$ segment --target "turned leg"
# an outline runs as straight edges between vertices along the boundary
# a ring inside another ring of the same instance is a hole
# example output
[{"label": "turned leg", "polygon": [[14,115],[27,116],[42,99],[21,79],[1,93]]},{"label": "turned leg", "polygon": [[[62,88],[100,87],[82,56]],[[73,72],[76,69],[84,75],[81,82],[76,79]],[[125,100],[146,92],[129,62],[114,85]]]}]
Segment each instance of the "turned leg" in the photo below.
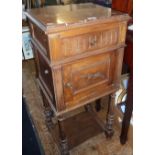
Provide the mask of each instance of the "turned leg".
[{"label": "turned leg", "polygon": [[48,102],[43,93],[41,89],[40,90],[42,96],[43,102],[44,111],[45,119],[46,124],[49,130],[51,127],[54,127],[54,125],[52,121],[52,117],[54,117],[54,113],[51,108]]},{"label": "turned leg", "polygon": [[113,128],[114,116],[114,108],[115,94],[112,94],[110,100],[110,101],[108,105],[108,109],[106,121],[105,132],[105,134],[107,138],[111,138],[113,136],[114,132]]},{"label": "turned leg", "polygon": [[65,134],[64,129],[63,121],[58,120],[59,130],[60,140],[61,154],[62,155],[69,155],[69,151],[67,138]]},{"label": "turned leg", "polygon": [[101,99],[97,99],[96,101],[95,108],[97,112],[101,110]]},{"label": "turned leg", "polygon": [[54,127],[54,125],[52,121],[52,117],[54,117],[54,114],[52,110],[48,108],[45,108],[44,110],[45,120],[46,124],[49,130],[51,127]]},{"label": "turned leg", "polygon": [[54,117],[54,114],[52,110],[51,109],[51,108],[47,102],[46,103],[44,99],[43,99],[44,113],[45,117],[45,121],[48,128],[49,129],[54,126],[53,122],[52,121],[52,117]]}]

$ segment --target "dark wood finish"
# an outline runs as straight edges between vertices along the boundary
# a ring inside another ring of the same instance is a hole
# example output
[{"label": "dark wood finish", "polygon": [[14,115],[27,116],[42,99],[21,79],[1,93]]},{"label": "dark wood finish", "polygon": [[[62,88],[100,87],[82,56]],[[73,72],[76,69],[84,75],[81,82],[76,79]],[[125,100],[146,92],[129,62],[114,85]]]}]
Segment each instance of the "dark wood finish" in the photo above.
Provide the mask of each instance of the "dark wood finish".
[{"label": "dark wood finish", "polygon": [[52,127],[54,127],[54,123],[52,121],[52,117],[54,117],[54,113],[51,109],[49,103],[42,90],[40,88],[40,92],[42,96],[44,109],[45,119],[46,124],[49,129]]},{"label": "dark wood finish", "polygon": [[113,136],[114,132],[113,128],[114,114],[114,108],[115,98],[115,94],[113,94],[109,97],[111,97],[110,100],[108,107],[107,117],[106,120],[105,133],[107,138],[111,138]]},{"label": "dark wood finish", "polygon": [[132,16],[133,12],[133,0],[112,0],[112,7],[113,9],[127,13],[131,16]]},{"label": "dark wood finish", "polygon": [[[71,149],[79,144],[80,144],[86,140],[99,134],[103,132],[103,128],[100,125],[94,118],[94,114],[91,115],[89,112],[82,112],[69,118],[64,121],[64,128],[66,135],[68,139],[69,150],[70,149]],[[102,123],[103,125],[103,122]]]},{"label": "dark wood finish", "polygon": [[133,72],[133,31],[129,30],[127,32],[126,43],[127,47],[125,49],[123,61],[123,63],[127,65],[129,69],[128,72],[131,73]]},{"label": "dark wood finish", "polygon": [[88,110],[85,110],[90,113],[91,116],[95,121],[102,129],[104,132],[105,130],[105,125],[103,121],[104,120],[101,120],[98,116],[96,112],[93,108],[91,104],[88,104],[84,107]]},{"label": "dark wood finish", "polygon": [[[56,107],[55,100],[54,90],[53,83],[52,71],[49,65],[48,64],[43,58],[39,52],[37,52],[37,57],[39,74],[38,78],[46,90],[51,99],[52,104]],[[50,80],[50,84],[49,82]]]},{"label": "dark wood finish", "polygon": [[33,29],[34,37],[33,37],[37,43],[38,41],[41,47],[41,48],[45,49],[41,51],[43,51],[45,55],[49,56],[48,49],[49,51],[48,46],[48,40],[47,36],[44,31],[43,32],[40,28],[33,24]]},{"label": "dark wood finish", "polygon": [[[38,77],[38,84],[56,117],[58,117],[62,154],[68,154],[67,142],[64,130],[65,130],[63,123],[67,117],[64,116],[73,110],[86,105],[104,96],[113,94],[119,87],[125,42],[127,23],[130,17],[126,14],[123,14],[119,12],[111,11],[111,9],[102,7],[91,3],[87,3],[85,4],[74,4],[63,6],[52,6],[43,8],[28,10],[26,14],[30,22],[32,33],[32,43],[35,49],[37,57]],[[111,103],[109,106],[106,129],[106,135],[111,136],[113,132],[112,127],[112,119],[113,115],[112,111],[113,97]]]},{"label": "dark wood finish", "polygon": [[68,142],[65,132],[64,126],[64,122],[59,120],[58,119],[59,130],[60,140],[61,154],[64,155],[69,155],[69,147],[68,149],[69,145],[68,147]]},{"label": "dark wood finish", "polygon": [[126,108],[123,119],[121,132],[120,139],[121,144],[125,144],[127,140],[128,132],[130,124],[131,116],[132,118],[133,103],[133,81],[132,72],[130,76],[132,77],[129,79],[129,84],[127,93],[128,93],[126,104]]},{"label": "dark wood finish", "polygon": [[130,74],[129,82],[127,92],[127,94],[126,107],[124,115],[122,124],[122,128],[121,132],[120,139],[121,144],[125,144],[127,140],[128,132],[130,124],[131,116],[132,118],[133,104],[133,31],[128,30],[127,35],[127,36],[126,40],[127,46],[125,50],[124,58],[123,62],[128,65],[129,70]]},{"label": "dark wood finish", "polygon": [[[35,75],[37,79],[39,76],[39,67],[38,69],[39,63],[37,53],[37,51],[34,45],[31,43],[31,46],[34,54],[35,66],[35,72],[36,70]],[[33,32],[30,25],[31,34],[31,36]]]},{"label": "dark wood finish", "polygon": [[101,110],[101,99],[97,99],[99,100],[96,100],[95,108],[97,112]]}]

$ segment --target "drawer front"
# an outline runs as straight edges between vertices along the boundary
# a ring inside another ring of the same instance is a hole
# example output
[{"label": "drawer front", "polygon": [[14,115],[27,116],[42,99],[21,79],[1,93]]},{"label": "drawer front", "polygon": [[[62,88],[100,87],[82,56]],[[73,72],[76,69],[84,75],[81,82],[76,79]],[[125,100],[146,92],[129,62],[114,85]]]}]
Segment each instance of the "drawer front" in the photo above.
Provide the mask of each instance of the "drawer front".
[{"label": "drawer front", "polygon": [[73,63],[68,64],[63,66],[63,70],[64,88],[64,96],[66,104],[74,104],[75,99],[77,101],[82,98],[86,97],[86,99],[100,95],[101,92],[103,92],[103,89],[111,85],[113,81],[112,82],[113,76],[113,71],[115,59],[114,52],[109,52],[107,53],[82,59]]},{"label": "drawer front", "polygon": [[43,32],[45,31],[43,31],[39,28],[37,26],[33,25],[34,36],[37,41],[38,41],[39,45],[41,45],[41,46],[44,50],[43,49],[44,54],[48,56],[48,38],[46,34]]},{"label": "drawer front", "polygon": [[107,50],[111,48],[115,48],[123,44],[123,46],[125,41],[126,27],[126,23],[117,23],[113,24],[108,24],[92,26],[88,28],[81,28],[74,30],[70,30],[62,32],[58,34],[53,34],[49,35],[49,43],[51,52],[51,56],[53,61],[58,61],[71,57],[90,52],[94,52],[98,50],[102,50],[105,49]]},{"label": "drawer front", "polygon": [[116,45],[118,41],[118,30],[117,28],[113,28],[113,29],[106,30],[89,33],[75,36],[61,39],[62,52],[64,55],[64,57],[66,57],[82,53],[99,49],[108,47],[114,45]]},{"label": "drawer front", "polygon": [[39,79],[50,96],[54,101],[54,90],[53,83],[52,72],[50,67],[46,61],[44,59],[41,54],[37,51],[36,54],[37,52],[38,65]]}]

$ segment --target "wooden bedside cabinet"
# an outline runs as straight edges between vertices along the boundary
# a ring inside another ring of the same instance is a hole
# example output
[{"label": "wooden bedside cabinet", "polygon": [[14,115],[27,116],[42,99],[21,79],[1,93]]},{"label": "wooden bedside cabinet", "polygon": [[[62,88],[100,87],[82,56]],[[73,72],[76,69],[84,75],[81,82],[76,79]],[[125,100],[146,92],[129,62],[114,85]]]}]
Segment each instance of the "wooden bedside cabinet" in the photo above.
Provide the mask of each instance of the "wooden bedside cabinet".
[{"label": "wooden bedside cabinet", "polygon": [[[32,36],[32,43],[35,54],[38,84],[40,88],[43,99],[45,110],[46,120],[48,124],[52,124],[52,117],[56,117],[58,121],[61,151],[62,154],[68,154],[68,147],[67,142],[70,142],[70,137],[67,137],[65,131],[64,126],[65,119],[69,119],[69,113],[80,107],[85,106],[86,110],[93,114],[93,110],[90,105],[90,102],[94,101],[104,96],[111,94],[111,99],[108,110],[105,128],[101,125],[105,132],[107,137],[111,137],[113,133],[112,125],[113,121],[113,105],[115,93],[119,87],[123,56],[124,50],[127,25],[127,21],[129,20],[129,16],[120,12],[113,11],[109,8],[105,8],[91,3],[86,3],[84,4],[74,4],[62,6],[50,6],[42,8],[28,10],[26,14],[29,20]],[[96,117],[95,111],[93,116]],[[71,147],[69,143],[69,150]]]}]

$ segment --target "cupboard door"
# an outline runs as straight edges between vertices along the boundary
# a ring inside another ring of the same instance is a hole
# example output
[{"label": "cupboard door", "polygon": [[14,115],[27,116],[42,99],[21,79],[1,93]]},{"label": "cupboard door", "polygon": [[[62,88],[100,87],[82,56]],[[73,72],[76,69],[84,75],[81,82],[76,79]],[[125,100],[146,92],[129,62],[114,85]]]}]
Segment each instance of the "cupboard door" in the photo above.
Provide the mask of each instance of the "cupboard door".
[{"label": "cupboard door", "polygon": [[67,64],[62,66],[62,71],[64,90],[64,98],[67,106],[68,105],[69,106],[73,104],[78,104],[78,101],[82,100],[91,99],[95,97],[100,96],[108,87],[112,85],[113,80],[113,76],[114,70],[113,72],[115,61],[114,52],[109,52],[107,53],[106,53],[81,59],[72,63]]}]

